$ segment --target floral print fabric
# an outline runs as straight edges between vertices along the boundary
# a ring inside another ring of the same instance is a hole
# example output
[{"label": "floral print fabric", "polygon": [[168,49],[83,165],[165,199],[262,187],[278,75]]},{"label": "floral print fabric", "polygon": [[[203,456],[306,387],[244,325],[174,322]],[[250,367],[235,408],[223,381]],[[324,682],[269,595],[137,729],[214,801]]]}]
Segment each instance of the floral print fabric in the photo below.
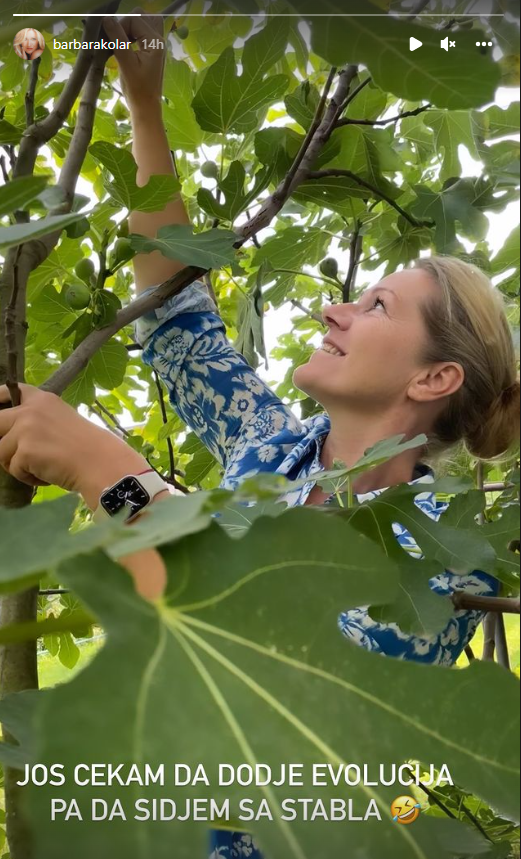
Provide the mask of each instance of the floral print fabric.
[{"label": "floral print fabric", "polygon": [[[289,506],[303,505],[314,484],[313,475],[324,469],[320,461],[321,449],[330,428],[329,416],[324,412],[302,421],[271,390],[227,340],[225,327],[205,286],[197,281],[156,311],[148,314],[136,322],[136,338],[144,348],[143,360],[158,372],[166,385],[173,408],[225,468],[221,487],[232,490],[244,479],[262,472],[281,473],[291,480],[309,477],[309,483],[288,492],[283,498]],[[482,618],[481,612],[457,611],[441,634],[423,638],[403,633],[395,623],[384,624],[373,621],[364,607],[343,612],[339,605],[339,629],[349,640],[365,648],[387,656],[446,666],[452,666],[473,635]],[[449,595],[456,589],[480,595],[495,595],[498,590],[498,580],[478,570],[463,576],[447,572],[430,579],[430,589],[441,595]],[[250,835],[221,830],[211,833],[210,859],[263,858]],[[428,516],[436,521],[448,506],[437,501],[433,493],[426,490],[415,497],[415,503]],[[419,549],[411,534],[397,522],[392,527],[400,545],[418,557]],[[431,483],[435,480],[431,469],[419,462],[411,484]],[[384,488],[356,495],[357,503],[376,498]]]}]

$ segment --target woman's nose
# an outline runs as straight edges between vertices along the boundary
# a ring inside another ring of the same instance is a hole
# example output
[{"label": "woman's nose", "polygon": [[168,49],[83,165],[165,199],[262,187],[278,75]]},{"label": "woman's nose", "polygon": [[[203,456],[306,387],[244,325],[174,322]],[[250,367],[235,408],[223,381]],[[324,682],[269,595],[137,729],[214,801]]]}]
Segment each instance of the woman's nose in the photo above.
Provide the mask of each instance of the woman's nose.
[{"label": "woman's nose", "polygon": [[326,325],[330,327],[337,327],[344,330],[350,327],[353,313],[352,309],[354,305],[351,303],[340,303],[332,305],[326,304],[322,310],[322,317]]}]

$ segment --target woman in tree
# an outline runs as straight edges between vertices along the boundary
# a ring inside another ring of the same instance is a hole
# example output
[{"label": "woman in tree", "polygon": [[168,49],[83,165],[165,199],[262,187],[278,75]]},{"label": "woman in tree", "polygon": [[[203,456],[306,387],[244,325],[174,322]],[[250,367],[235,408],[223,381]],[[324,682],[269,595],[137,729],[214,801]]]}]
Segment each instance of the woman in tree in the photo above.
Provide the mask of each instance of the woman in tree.
[{"label": "woman in tree", "polygon": [[25,28],[17,33],[13,42],[14,49],[18,56],[26,60],[33,60],[41,56],[45,48],[45,43],[43,35],[37,30],[30,28]]},{"label": "woman in tree", "polygon": [[[246,477],[263,471],[284,474],[291,480],[310,477],[305,486],[286,493],[288,506],[328,503],[329,497],[317,486],[314,477],[338,458],[351,467],[375,442],[403,432],[409,439],[423,432],[430,438],[423,455],[434,459],[463,438],[472,454],[487,460],[510,450],[519,437],[519,392],[515,352],[501,296],[479,270],[454,258],[431,258],[418,261],[413,269],[396,272],[365,292],[357,303],[326,306],[322,314],[328,329],[323,345],[294,374],[295,384],[323,405],[325,411],[303,422],[270,390],[226,339],[224,325],[204,285],[197,282],[156,311],[139,320],[135,332],[144,349],[143,360],[157,370],[168,388],[171,404],[225,468],[222,486],[232,489]],[[17,478],[37,486],[44,482],[81,492],[91,509],[99,508],[101,491],[129,474],[138,475],[147,469],[146,461],[117,438],[85,420],[58,398],[22,385],[22,406],[0,412],[0,464]],[[173,174],[174,167],[160,112],[164,51],[144,46],[162,36],[160,19],[143,17],[104,22],[108,37],[139,41],[140,51],[116,51],[124,92],[130,108],[139,185],[155,174]],[[478,612],[457,611],[441,635],[420,637],[403,634],[396,624],[375,623],[364,608],[339,614],[339,627],[347,638],[382,655],[452,666],[482,619]],[[353,484],[358,504],[375,497],[386,488],[401,483],[432,484],[433,470],[418,458],[417,450],[407,451],[358,478]],[[171,277],[184,266],[155,252],[133,258],[137,292],[144,293]],[[446,596],[458,589],[484,595],[497,594],[498,581],[480,571],[461,576],[447,571],[429,582],[435,592]],[[161,592],[164,570],[155,551],[124,559],[141,593],[154,598]],[[189,222],[179,197],[157,213],[132,212],[130,231],[153,237],[162,225]],[[240,833],[214,832],[211,856],[260,858],[251,837]],[[444,509],[426,489],[415,501],[430,518],[438,519]],[[415,546],[406,529],[396,526],[399,543],[407,550]],[[0,401],[10,401],[6,387],[0,389]],[[168,496],[167,488],[161,485],[155,499]]]}]

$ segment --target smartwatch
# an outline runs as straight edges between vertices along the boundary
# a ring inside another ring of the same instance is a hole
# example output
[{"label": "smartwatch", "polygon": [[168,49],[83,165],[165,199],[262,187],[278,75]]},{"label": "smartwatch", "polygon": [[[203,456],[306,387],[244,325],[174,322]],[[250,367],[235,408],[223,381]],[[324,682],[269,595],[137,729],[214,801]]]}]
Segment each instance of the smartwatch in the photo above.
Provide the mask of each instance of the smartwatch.
[{"label": "smartwatch", "polygon": [[113,485],[104,489],[100,497],[100,502],[93,515],[93,521],[98,522],[111,517],[126,507],[128,511],[127,521],[134,518],[150,505],[155,497],[165,490],[169,490],[169,486],[157,472],[152,469],[140,473],[126,475]]}]

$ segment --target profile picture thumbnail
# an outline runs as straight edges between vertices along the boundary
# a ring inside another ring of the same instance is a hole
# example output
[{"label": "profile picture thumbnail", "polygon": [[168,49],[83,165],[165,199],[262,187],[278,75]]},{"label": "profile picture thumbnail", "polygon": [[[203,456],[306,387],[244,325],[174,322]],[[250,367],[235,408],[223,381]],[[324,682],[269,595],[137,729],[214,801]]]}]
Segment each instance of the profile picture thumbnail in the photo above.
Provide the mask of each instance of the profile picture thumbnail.
[{"label": "profile picture thumbnail", "polygon": [[33,28],[24,28],[15,35],[13,42],[14,49],[17,55],[24,60],[34,60],[41,56],[45,48],[45,40],[41,32]]}]

